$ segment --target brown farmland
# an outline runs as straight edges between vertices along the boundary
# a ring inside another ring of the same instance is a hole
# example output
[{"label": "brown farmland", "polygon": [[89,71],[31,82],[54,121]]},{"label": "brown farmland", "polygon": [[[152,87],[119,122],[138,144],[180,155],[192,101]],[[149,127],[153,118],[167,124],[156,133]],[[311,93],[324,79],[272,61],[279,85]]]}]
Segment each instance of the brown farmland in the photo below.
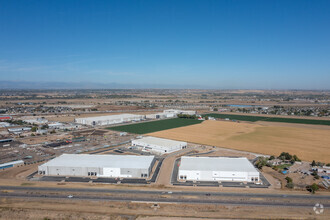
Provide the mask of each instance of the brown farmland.
[{"label": "brown farmland", "polygon": [[330,153],[330,129],[320,129],[316,126],[313,128],[305,128],[274,125],[260,125],[252,123],[241,123],[226,121],[204,121],[203,123],[189,126],[151,133],[148,135],[159,137],[185,141],[195,143],[221,147],[264,154],[277,156],[282,152],[288,152],[292,154],[296,154],[299,158],[306,161],[310,161],[314,160],[329,163]]}]

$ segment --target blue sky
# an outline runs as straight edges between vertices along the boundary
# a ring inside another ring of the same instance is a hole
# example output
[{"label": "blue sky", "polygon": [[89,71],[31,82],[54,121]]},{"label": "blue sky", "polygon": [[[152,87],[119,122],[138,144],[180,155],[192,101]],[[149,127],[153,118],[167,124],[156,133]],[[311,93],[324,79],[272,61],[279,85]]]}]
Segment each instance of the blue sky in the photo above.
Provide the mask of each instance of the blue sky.
[{"label": "blue sky", "polygon": [[200,87],[222,89],[330,89],[330,1],[246,1],[208,1],[204,0],[198,1],[94,1],[78,0],[31,1],[0,0],[0,80],[19,81],[116,83],[122,84],[157,85],[174,85],[185,87]]}]

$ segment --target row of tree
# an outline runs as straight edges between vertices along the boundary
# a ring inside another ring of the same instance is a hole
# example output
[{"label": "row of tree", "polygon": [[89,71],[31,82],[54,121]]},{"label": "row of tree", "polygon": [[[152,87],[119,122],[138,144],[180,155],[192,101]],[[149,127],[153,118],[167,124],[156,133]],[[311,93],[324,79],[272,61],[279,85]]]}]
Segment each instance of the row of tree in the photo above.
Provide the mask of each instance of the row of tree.
[{"label": "row of tree", "polygon": [[177,116],[178,118],[193,119],[197,119],[197,116],[196,115],[182,114],[178,114]]}]

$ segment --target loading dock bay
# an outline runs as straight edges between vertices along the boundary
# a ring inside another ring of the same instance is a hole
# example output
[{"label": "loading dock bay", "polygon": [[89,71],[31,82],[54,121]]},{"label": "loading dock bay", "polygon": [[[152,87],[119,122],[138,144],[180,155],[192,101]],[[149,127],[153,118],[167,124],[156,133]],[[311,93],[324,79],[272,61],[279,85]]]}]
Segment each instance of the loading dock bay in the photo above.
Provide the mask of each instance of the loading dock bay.
[{"label": "loading dock bay", "polygon": [[221,181],[223,182],[209,181],[188,181],[182,182],[178,181],[178,171],[181,158],[179,158],[175,160],[174,167],[172,173],[171,180],[171,184],[177,186],[192,186],[211,187],[236,187],[247,188],[245,187],[254,188],[267,188],[271,185],[270,184],[264,176],[260,173],[260,180],[262,181],[262,185],[258,185],[253,183],[233,182],[227,182]]},{"label": "loading dock bay", "polygon": [[101,177],[96,179],[87,177],[75,177],[55,176],[51,176],[33,177],[37,172],[34,173],[28,176],[30,180],[39,181],[43,181],[64,182],[86,182],[101,183],[116,184],[120,183],[125,184],[148,184],[156,182],[159,172],[161,166],[164,158],[156,158],[157,161],[158,159],[158,163],[152,176],[150,180],[143,179],[137,178],[107,178]]}]

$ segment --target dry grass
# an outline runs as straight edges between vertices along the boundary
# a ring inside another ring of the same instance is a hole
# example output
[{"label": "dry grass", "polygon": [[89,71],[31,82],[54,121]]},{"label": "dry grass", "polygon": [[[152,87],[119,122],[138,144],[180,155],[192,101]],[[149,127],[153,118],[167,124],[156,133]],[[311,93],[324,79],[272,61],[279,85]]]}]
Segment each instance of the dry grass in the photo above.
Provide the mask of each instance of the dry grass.
[{"label": "dry grass", "polygon": [[290,127],[289,126],[261,125],[250,123],[240,123],[220,121],[206,121],[201,124],[178,128],[152,133],[148,134],[153,136],[173,139],[196,143],[222,147],[270,155],[278,155],[282,152],[288,152],[292,154],[295,154],[303,160],[310,161],[315,160],[328,163],[330,156],[330,130],[326,129]]},{"label": "dry grass", "polygon": [[263,207],[214,205],[202,204],[160,204],[160,208],[156,210],[152,208],[150,203],[117,202],[109,201],[81,201],[77,200],[73,201],[63,200],[39,200],[31,199],[27,200],[15,199],[8,199],[2,198],[0,201],[0,219],[46,219],[108,219],[112,220],[131,219],[153,219],[215,219],[241,219],[243,215],[245,219],[316,219],[327,219],[326,214],[317,216],[312,210],[312,208],[282,207]]}]

